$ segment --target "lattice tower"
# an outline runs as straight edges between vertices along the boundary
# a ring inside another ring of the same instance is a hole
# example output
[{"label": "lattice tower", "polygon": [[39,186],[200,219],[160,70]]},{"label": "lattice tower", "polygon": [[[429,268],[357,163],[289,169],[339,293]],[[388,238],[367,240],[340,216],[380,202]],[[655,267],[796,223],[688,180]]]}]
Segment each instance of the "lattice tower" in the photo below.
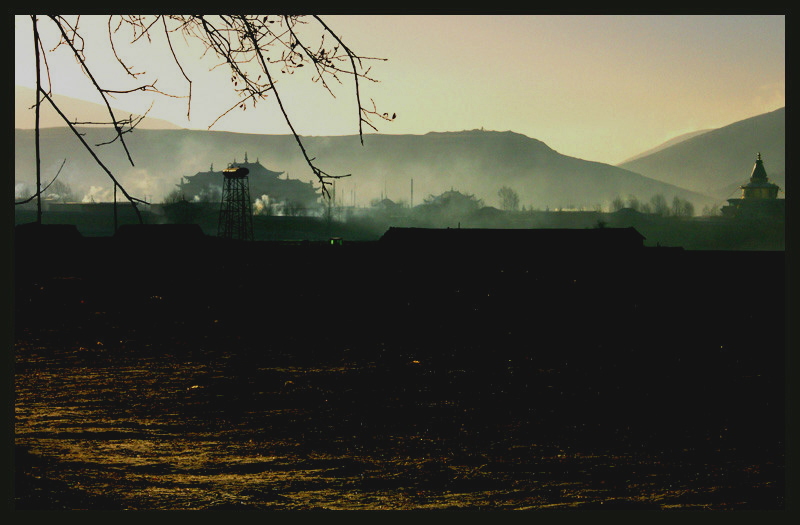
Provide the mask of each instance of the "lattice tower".
[{"label": "lattice tower", "polygon": [[240,167],[231,167],[222,171],[224,177],[219,217],[218,232],[218,237],[243,240],[253,240],[253,231],[252,208],[250,199],[248,169]]}]

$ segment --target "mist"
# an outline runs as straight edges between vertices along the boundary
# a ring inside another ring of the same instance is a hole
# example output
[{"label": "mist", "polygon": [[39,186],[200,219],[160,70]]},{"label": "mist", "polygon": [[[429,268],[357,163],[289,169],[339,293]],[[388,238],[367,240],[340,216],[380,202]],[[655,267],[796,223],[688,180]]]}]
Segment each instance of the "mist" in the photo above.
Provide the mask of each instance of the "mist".
[{"label": "mist", "polygon": [[[474,194],[490,205],[495,205],[497,192],[501,186],[509,186],[519,193],[521,205],[542,209],[594,207],[609,202],[617,195],[634,194],[644,200],[656,193],[675,194],[693,201],[698,206],[708,204],[709,198],[614,167],[563,156],[538,141],[514,133],[472,131],[468,132],[406,136],[366,135],[363,147],[357,136],[335,137],[303,137],[306,148],[328,174],[349,176],[336,181],[338,195],[345,199],[355,197],[356,206],[367,206],[372,200],[384,197],[411,202],[410,185],[414,179],[415,205],[424,197],[452,189]],[[219,170],[247,154],[251,161],[258,159],[264,166],[294,179],[317,181],[290,136],[278,135],[272,136],[190,131],[139,130],[127,140],[135,165],[128,164],[117,144],[102,146],[100,157],[130,194],[159,203],[183,177],[214,167]],[[108,199],[108,195],[91,188],[114,188],[104,171],[95,165],[88,154],[74,147],[67,131],[54,128],[45,130],[42,139],[45,153],[43,179],[54,176],[56,166],[66,159],[62,175],[79,195]],[[30,132],[17,130],[15,177],[20,181],[30,181],[34,172]],[[87,135],[97,143],[103,137],[97,130],[87,130]]]}]

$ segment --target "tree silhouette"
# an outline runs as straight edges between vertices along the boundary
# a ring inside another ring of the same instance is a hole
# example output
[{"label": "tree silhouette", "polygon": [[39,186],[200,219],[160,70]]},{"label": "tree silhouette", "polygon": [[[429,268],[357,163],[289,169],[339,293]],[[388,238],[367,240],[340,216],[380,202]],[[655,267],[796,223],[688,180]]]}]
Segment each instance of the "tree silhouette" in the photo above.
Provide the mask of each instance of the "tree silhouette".
[{"label": "tree silhouette", "polygon": [[56,180],[45,190],[41,193],[48,195],[50,199],[60,202],[71,202],[75,200],[75,196],[70,185],[59,180]]},{"label": "tree silhouette", "polygon": [[669,214],[674,217],[690,217],[694,216],[694,205],[690,201],[682,199],[678,196],[674,196],[671,205],[669,209]]},{"label": "tree silhouette", "polygon": [[[179,35],[188,41],[200,42],[204,49],[203,56],[213,56],[219,66],[230,68],[232,87],[239,99],[237,103],[221,113],[209,128],[225,115],[238,108],[244,110],[272,94],[309,167],[322,185],[323,196],[331,197],[327,187],[333,180],[350,175],[332,175],[319,168],[305,150],[302,140],[293,126],[276,85],[276,73],[287,74],[307,65],[315,71],[311,81],[320,83],[332,95],[331,82],[342,83],[341,77],[352,77],[356,98],[359,135],[363,144],[364,125],[377,130],[371,119],[393,120],[396,116],[378,112],[373,101],[369,107],[362,99],[361,81],[377,81],[370,77],[365,62],[383,59],[358,55],[318,16],[310,15],[107,15],[108,43],[114,56],[127,75],[138,82],[133,88],[111,89],[101,77],[106,67],[97,72],[89,66],[85,57],[79,15],[31,15],[36,74],[35,124],[37,222],[41,222],[41,167],[39,142],[40,106],[45,101],[54,109],[134,208],[141,223],[142,218],[137,205],[146,202],[129,194],[96,154],[76,127],[77,124],[104,125],[113,129],[109,140],[94,146],[119,142],[131,165],[135,163],[124,139],[147,115],[125,118],[114,113],[108,97],[145,92],[172,97],[178,96],[159,91],[155,83],[140,82],[138,78],[146,72],[136,72],[119,51],[121,45],[139,42],[156,42],[155,33],[165,36],[166,47],[152,52],[171,56],[186,83],[187,117],[191,114],[192,82],[181,65],[192,58],[178,55],[172,41]],[[101,98],[109,117],[107,122],[71,122],[53,99],[48,60],[49,53],[62,46],[67,47],[82,71]],[[54,28],[60,39],[55,48],[45,49],[40,34],[40,24],[46,22]],[[312,44],[309,37],[299,35],[299,28],[312,22],[318,31],[319,42]],[[130,40],[121,41],[127,34]]]},{"label": "tree silhouette", "polygon": [[176,188],[172,190],[163,198],[162,203],[165,204],[171,204],[179,202],[186,200],[184,195],[180,189]]},{"label": "tree silhouette", "polygon": [[676,217],[680,216],[683,208],[682,201],[678,196],[674,196],[672,202],[670,210],[672,216]]},{"label": "tree silhouette", "polygon": [[508,211],[517,211],[519,207],[519,196],[517,192],[509,187],[503,186],[498,192],[501,202],[501,209]]},{"label": "tree silhouette", "polygon": [[668,204],[664,195],[659,193],[651,197],[650,201],[652,213],[659,216],[665,216],[669,215],[670,208]]}]

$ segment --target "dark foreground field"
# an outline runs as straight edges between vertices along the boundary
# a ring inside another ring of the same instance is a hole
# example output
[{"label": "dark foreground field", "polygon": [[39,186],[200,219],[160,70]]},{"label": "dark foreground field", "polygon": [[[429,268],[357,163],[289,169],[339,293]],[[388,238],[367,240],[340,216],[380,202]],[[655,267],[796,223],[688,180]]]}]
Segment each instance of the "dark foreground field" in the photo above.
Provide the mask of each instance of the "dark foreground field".
[{"label": "dark foreground field", "polygon": [[218,510],[331,509],[723,509],[776,510],[785,508],[784,252],[695,252],[654,249],[614,252],[545,253],[533,247],[502,252],[390,249],[373,242],[346,245],[196,242],[153,244],[120,243],[110,239],[80,239],[70,243],[16,247],[15,380],[15,505],[17,509],[214,509]]}]

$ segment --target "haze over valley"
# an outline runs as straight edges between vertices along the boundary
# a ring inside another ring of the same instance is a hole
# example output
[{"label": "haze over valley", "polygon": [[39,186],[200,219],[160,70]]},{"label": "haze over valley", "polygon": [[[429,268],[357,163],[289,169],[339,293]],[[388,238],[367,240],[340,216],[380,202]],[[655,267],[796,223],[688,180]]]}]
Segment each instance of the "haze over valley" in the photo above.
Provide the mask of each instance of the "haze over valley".
[{"label": "haze over valley", "polygon": [[[433,132],[422,135],[365,134],[363,147],[358,136],[302,137],[305,148],[330,175],[351,175],[337,182],[337,202],[343,205],[368,206],[377,199],[386,198],[405,204],[421,204],[424,198],[452,189],[474,195],[488,206],[499,207],[498,190],[505,185],[518,192],[521,206],[536,209],[607,209],[614,197],[635,197],[644,201],[657,194],[689,200],[698,211],[707,206],[720,206],[748,178],[757,152],[762,152],[770,178],[783,188],[785,183],[785,108],[716,129],[688,135],[616,166],[562,155],[538,139],[510,131],[467,130],[460,132]],[[243,161],[245,156],[289,177],[306,181],[314,179],[291,135],[267,135],[178,129],[165,121],[145,118],[141,126],[125,137],[135,166],[129,164],[118,142],[95,148],[99,156],[130,193],[154,203],[160,202],[183,178],[212,167],[222,170],[230,162]],[[41,129],[43,184],[52,179],[64,163],[59,179],[71,186],[76,200],[101,202],[113,200],[112,183],[65,126]],[[15,180],[18,192],[23,185],[32,190],[35,170],[33,130],[15,129]],[[90,145],[110,140],[109,129],[80,127]],[[88,102],[72,107],[73,99],[61,100],[77,113],[95,114]],[[24,126],[24,101],[31,97],[17,97],[17,125]]]}]

